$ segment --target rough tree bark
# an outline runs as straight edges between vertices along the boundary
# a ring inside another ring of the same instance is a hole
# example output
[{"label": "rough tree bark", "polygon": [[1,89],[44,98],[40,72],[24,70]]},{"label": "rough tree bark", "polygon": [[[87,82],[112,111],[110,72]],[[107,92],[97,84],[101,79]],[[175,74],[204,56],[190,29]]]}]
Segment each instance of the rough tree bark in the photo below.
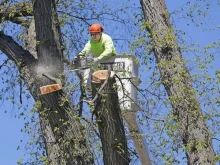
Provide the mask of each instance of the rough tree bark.
[{"label": "rough tree bark", "polygon": [[[95,102],[94,113],[95,111],[96,120],[98,124],[99,131],[102,144],[103,154],[103,161],[105,165],[129,165],[129,161],[127,144],[124,127],[123,122],[123,120],[121,116],[121,112],[118,99],[117,88],[114,87],[115,82],[115,78],[110,78],[105,80],[106,84],[103,89],[102,93],[101,95],[100,93],[98,98]],[[93,84],[93,98],[97,93],[97,89],[100,88],[100,84]]]},{"label": "rough tree bark", "polygon": [[86,137],[84,133],[84,128],[76,116],[71,103],[68,98],[66,93],[62,90],[42,96],[40,94],[39,88],[44,85],[55,83],[41,75],[45,73],[49,74],[56,78],[60,78],[63,71],[63,55],[61,49],[61,45],[59,24],[56,11],[55,0],[35,0],[33,5],[36,28],[37,50],[38,60],[28,51],[24,49],[10,37],[1,32],[0,35],[0,50],[10,59],[15,62],[20,72],[20,74],[30,91],[35,101],[41,101],[41,105],[39,109],[40,118],[41,122],[41,126],[44,131],[46,147],[50,164],[57,165],[68,165],[81,164],[86,165],[94,163],[92,156],[86,143]]},{"label": "rough tree bark", "polygon": [[202,110],[194,92],[190,75],[185,65],[180,51],[173,31],[171,26],[167,9],[164,0],[140,0],[142,8],[144,15],[146,28],[150,36],[153,51],[157,61],[158,67],[160,70],[162,82],[168,94],[173,110],[173,114],[174,114],[179,125],[179,130],[182,141],[186,148],[186,152],[187,160],[189,165],[197,165],[199,164],[214,165],[214,157],[215,155],[212,144],[212,138],[210,134],[209,130],[203,118]]}]

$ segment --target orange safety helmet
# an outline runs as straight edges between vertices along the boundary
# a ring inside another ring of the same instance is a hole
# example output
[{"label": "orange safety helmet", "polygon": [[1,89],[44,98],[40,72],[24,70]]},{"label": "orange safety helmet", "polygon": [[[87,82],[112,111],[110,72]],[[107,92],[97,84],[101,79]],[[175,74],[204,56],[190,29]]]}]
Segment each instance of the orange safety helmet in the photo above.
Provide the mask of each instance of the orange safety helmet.
[{"label": "orange safety helmet", "polygon": [[103,32],[104,29],[103,28],[100,24],[92,24],[89,29],[89,32],[92,33]]}]

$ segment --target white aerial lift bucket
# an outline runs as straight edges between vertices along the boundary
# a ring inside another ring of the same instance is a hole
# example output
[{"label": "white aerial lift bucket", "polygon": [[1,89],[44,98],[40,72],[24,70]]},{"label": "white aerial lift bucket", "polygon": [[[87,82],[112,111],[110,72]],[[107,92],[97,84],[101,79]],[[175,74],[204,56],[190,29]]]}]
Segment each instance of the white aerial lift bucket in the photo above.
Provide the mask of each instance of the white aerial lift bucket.
[{"label": "white aerial lift bucket", "polygon": [[116,79],[118,81],[116,81],[118,89],[118,95],[120,104],[120,108],[123,110],[136,111],[139,109],[137,103],[137,86],[139,85],[140,81],[138,77],[138,71],[139,63],[137,59],[134,55],[118,55],[107,59],[107,60],[100,61],[101,69],[110,69],[116,72],[116,74],[120,80]]}]

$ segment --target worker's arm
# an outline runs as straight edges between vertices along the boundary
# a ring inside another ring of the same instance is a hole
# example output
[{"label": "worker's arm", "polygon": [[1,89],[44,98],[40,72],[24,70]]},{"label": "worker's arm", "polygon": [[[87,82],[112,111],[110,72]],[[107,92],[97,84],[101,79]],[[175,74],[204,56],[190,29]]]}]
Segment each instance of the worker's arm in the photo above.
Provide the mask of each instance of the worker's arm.
[{"label": "worker's arm", "polygon": [[87,56],[91,51],[91,46],[90,41],[88,41],[83,49],[79,54],[80,55]]},{"label": "worker's arm", "polygon": [[107,37],[105,42],[104,45],[105,49],[103,53],[97,58],[100,60],[105,59],[111,56],[116,54],[113,42],[111,38],[109,37]]}]

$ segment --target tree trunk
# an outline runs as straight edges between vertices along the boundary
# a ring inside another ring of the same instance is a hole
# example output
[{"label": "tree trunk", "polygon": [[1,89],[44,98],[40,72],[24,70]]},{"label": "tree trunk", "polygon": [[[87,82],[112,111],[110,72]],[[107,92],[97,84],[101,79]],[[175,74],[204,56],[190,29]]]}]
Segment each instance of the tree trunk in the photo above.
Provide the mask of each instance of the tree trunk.
[{"label": "tree trunk", "polygon": [[[57,164],[66,164],[70,165],[75,164],[93,164],[92,157],[86,145],[86,141],[85,136],[82,132],[84,129],[79,120],[74,112],[66,94],[62,91],[63,90],[51,93],[41,96],[40,99],[45,107],[49,108],[44,113],[45,117],[49,122],[55,137],[56,141],[59,145],[60,151],[58,156],[60,156],[62,161]],[[59,22],[56,9],[55,0],[36,0],[33,5],[34,6],[33,10],[35,22],[37,46],[37,52],[39,63],[40,70],[56,78],[62,78],[61,76],[64,71],[63,66],[63,56],[61,48],[60,29]],[[52,84],[51,80],[47,80],[44,78],[41,84],[42,85]]]},{"label": "tree trunk", "polygon": [[[128,152],[127,144],[123,122],[121,115],[121,112],[118,100],[117,89],[114,87],[115,81],[114,77],[113,79],[109,79],[107,85],[103,88],[104,91],[102,95],[99,95],[99,98],[96,100],[94,109],[96,117],[96,121],[97,121],[101,139],[103,152],[103,160],[105,165],[128,165],[129,163]],[[95,95],[97,91],[94,87],[98,86],[93,84],[93,96]]]},{"label": "tree trunk", "polygon": [[201,108],[192,85],[192,81],[187,68],[186,68],[173,31],[170,23],[169,16],[164,0],[140,0],[143,12],[144,12],[145,24],[146,28],[149,33],[153,49],[154,54],[156,58],[159,69],[161,74],[162,82],[167,92],[173,109],[173,113],[175,116],[179,126],[179,130],[182,141],[185,146],[186,150],[187,160],[189,165],[205,164],[209,165],[214,165],[214,157],[215,155],[212,144],[212,138],[210,134],[209,130],[204,120]]},{"label": "tree trunk", "polygon": [[55,83],[41,74],[46,73],[56,78],[61,78],[63,71],[63,63],[61,47],[60,32],[58,19],[56,13],[56,8],[54,0],[35,0],[33,5],[34,9],[34,16],[36,27],[37,51],[38,60],[28,51],[25,50],[10,37],[0,32],[0,48],[3,53],[8,56],[8,58],[15,62],[20,72],[21,76],[26,84],[35,101],[42,101],[38,108],[44,138],[49,161],[49,164],[54,165],[82,165],[95,164],[86,142],[85,129],[80,122],[65,91],[61,90],[51,93],[43,95],[40,95],[40,87],[46,85]]}]

